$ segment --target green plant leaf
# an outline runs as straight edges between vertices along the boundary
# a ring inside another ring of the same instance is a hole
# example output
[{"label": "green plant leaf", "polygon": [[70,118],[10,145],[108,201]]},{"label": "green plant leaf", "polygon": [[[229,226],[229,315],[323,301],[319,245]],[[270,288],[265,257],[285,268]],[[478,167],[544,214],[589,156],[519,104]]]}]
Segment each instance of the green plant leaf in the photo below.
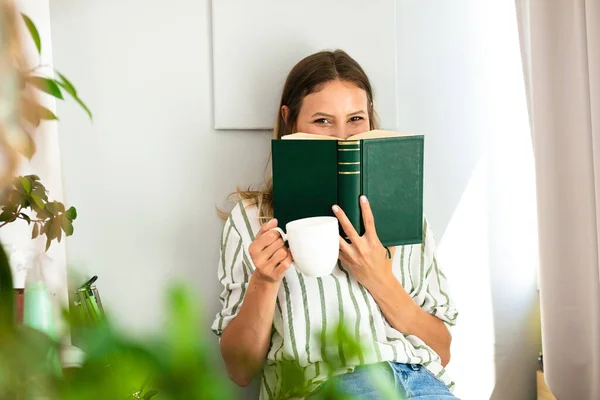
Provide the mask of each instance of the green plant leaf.
[{"label": "green plant leaf", "polygon": [[56,204],[56,202],[50,202],[46,203],[46,210],[48,210],[51,214],[55,216],[58,215],[58,210]]},{"label": "green plant leaf", "polygon": [[0,245],[0,326],[3,330],[3,333],[13,328],[16,320],[15,317],[15,298],[13,288],[13,283],[11,269],[8,258],[1,244]]},{"label": "green plant leaf", "polygon": [[32,232],[32,239],[36,239],[38,237],[39,233],[39,227],[38,223],[34,223],[34,226]]},{"label": "green plant leaf", "polygon": [[42,228],[41,226],[40,234],[43,234],[48,235],[49,229],[51,225],[51,220],[48,221],[42,224]]},{"label": "green plant leaf", "polygon": [[44,203],[40,197],[37,194],[33,193],[32,192],[31,197],[37,206],[42,210],[45,208]]},{"label": "green plant leaf", "polygon": [[58,117],[50,110],[42,106],[37,106],[41,120],[58,120]]},{"label": "green plant leaf", "polygon": [[28,225],[31,224],[31,219],[27,214],[21,213],[20,212],[19,216],[28,222]]},{"label": "green plant leaf", "polygon": [[73,84],[62,74],[59,71],[55,70],[55,72],[58,76],[60,78],[56,82],[68,92],[72,97],[76,98],[77,96],[77,92]]},{"label": "green plant leaf", "polygon": [[26,78],[27,82],[40,90],[60,99],[64,99],[61,91],[59,86],[55,80],[43,77],[37,76],[30,76]]},{"label": "green plant leaf", "polygon": [[45,188],[41,182],[35,182],[32,188],[32,194],[36,195],[41,199],[45,201],[48,201],[47,192]]},{"label": "green plant leaf", "polygon": [[73,97],[89,116],[90,120],[93,120],[93,116],[92,113],[85,103],[80,99],[78,95],[75,87],[66,77],[56,70],[55,71],[59,78],[60,79],[55,82],[64,89],[68,93]]},{"label": "green plant leaf", "polygon": [[174,368],[181,368],[192,360],[198,345],[198,341],[192,338],[197,337],[198,315],[194,302],[189,291],[182,287],[171,287],[168,294],[169,304],[169,319],[168,323],[170,327],[168,334],[169,346],[171,350],[171,361]]},{"label": "green plant leaf", "polygon": [[76,208],[72,206],[66,212],[67,218],[71,220],[71,221],[76,219],[77,217],[77,213]]},{"label": "green plant leaf", "polygon": [[8,204],[2,207],[2,212],[6,212],[11,214],[15,214],[17,209],[14,204]]},{"label": "green plant leaf", "polygon": [[26,189],[21,180],[20,177],[16,177],[13,182],[14,182],[14,185],[17,190],[19,194],[23,195],[27,194]]},{"label": "green plant leaf", "polygon": [[29,194],[31,191],[31,184],[29,180],[25,177],[21,177],[23,176],[19,177],[19,180],[25,191],[25,193]]},{"label": "green plant leaf", "polygon": [[63,215],[58,215],[53,219],[52,224],[52,236],[57,239],[59,244],[62,238],[62,228],[63,222],[65,219]]},{"label": "green plant leaf", "polygon": [[9,211],[5,211],[0,214],[0,222],[4,222],[12,220],[14,217],[14,213],[8,212]]},{"label": "green plant leaf", "polygon": [[75,97],[75,99],[78,103],[86,112],[91,120],[93,120],[93,115],[91,111],[88,107],[79,97]]},{"label": "green plant leaf", "polygon": [[27,175],[23,177],[29,182],[29,183],[32,189],[37,183],[36,181],[35,178],[34,180],[32,175]]},{"label": "green plant leaf", "polygon": [[145,393],[142,398],[144,399],[142,400],[148,400],[155,396],[159,392],[155,389],[151,389],[146,392]]},{"label": "green plant leaf", "polygon": [[72,224],[72,221],[67,218],[64,218],[62,224],[62,228],[66,235],[66,236],[70,236],[73,234],[74,230],[74,228]]},{"label": "green plant leaf", "polygon": [[59,202],[55,202],[57,208],[59,212],[64,213],[65,213],[65,207],[63,203]]},{"label": "green plant leaf", "polygon": [[47,251],[51,245],[51,241],[56,238],[54,229],[53,224],[54,221],[53,218],[49,218],[51,219],[46,223],[44,227],[44,231],[46,235],[47,240],[46,244],[46,248],[45,251]]},{"label": "green plant leaf", "polygon": [[28,16],[23,13],[21,13],[21,15],[26,25],[31,37],[33,40],[36,46],[38,53],[38,55],[41,55],[41,41],[39,33],[34,23],[33,22]]},{"label": "green plant leaf", "polygon": [[44,211],[43,209],[39,207],[39,206],[33,199],[32,195],[34,194],[30,195],[30,208],[37,213],[37,217],[39,218],[43,218],[40,215],[41,212]]},{"label": "green plant leaf", "polygon": [[31,125],[35,127],[39,126],[41,120],[58,120],[58,117],[50,110],[42,106],[35,102],[24,100],[23,105],[24,110],[23,114],[25,118]]},{"label": "green plant leaf", "polygon": [[46,220],[47,219],[52,217],[52,214],[48,211],[45,209],[38,209],[37,211],[36,209],[38,219]]}]

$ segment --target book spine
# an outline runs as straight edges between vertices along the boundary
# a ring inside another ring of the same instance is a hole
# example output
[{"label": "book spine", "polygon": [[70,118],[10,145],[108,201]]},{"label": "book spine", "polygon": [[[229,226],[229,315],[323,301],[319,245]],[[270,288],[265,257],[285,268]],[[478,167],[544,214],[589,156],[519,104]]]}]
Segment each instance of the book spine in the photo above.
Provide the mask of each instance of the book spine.
[{"label": "book spine", "polygon": [[[361,217],[359,199],[361,192],[361,141],[338,141],[338,201],[339,205],[345,213],[357,232],[361,235]],[[340,229],[341,236],[348,239],[346,234]]]}]

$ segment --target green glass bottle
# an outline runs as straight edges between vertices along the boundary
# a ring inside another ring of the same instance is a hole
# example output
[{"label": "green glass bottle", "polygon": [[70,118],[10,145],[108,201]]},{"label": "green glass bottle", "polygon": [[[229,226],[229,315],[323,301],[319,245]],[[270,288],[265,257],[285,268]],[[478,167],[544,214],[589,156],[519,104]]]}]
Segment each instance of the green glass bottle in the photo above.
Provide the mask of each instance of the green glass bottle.
[{"label": "green glass bottle", "polygon": [[[32,266],[28,269],[25,281],[23,312],[23,324],[46,334],[55,342],[57,337],[54,320],[54,313],[52,303],[52,297],[49,292],[43,272],[41,259],[44,255],[41,255],[33,260]],[[58,347],[51,349],[47,355],[47,361],[49,370],[56,376],[62,376],[62,369]],[[36,400],[44,397],[34,392]]]},{"label": "green glass bottle", "polygon": [[56,339],[56,335],[53,311],[50,294],[43,275],[42,267],[40,262],[35,262],[27,272],[24,294],[23,317],[23,324],[37,330],[45,333],[53,339]]}]

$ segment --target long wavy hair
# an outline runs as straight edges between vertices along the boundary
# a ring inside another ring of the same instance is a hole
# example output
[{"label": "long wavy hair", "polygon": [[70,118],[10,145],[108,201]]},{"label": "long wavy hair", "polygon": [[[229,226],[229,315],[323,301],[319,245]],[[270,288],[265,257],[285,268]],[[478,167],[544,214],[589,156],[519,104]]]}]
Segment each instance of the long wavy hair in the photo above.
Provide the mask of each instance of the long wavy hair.
[{"label": "long wavy hair", "polygon": [[[338,49],[333,51],[320,51],[303,59],[295,65],[288,75],[283,88],[273,135],[274,139],[280,139],[284,136],[296,132],[297,121],[304,98],[308,95],[320,91],[326,83],[333,81],[339,81],[351,83],[365,91],[367,96],[368,104],[368,113],[371,130],[378,128],[378,123],[373,106],[373,92],[371,84],[362,67],[344,51]],[[238,187],[228,198],[245,201],[251,205],[256,205],[259,211],[259,217],[261,225],[273,217],[273,193],[272,176],[270,172],[263,188],[259,189],[248,188],[244,190]],[[286,120],[283,116],[281,110],[284,105],[290,109]],[[224,219],[228,217],[227,213],[219,211],[219,215]]]}]

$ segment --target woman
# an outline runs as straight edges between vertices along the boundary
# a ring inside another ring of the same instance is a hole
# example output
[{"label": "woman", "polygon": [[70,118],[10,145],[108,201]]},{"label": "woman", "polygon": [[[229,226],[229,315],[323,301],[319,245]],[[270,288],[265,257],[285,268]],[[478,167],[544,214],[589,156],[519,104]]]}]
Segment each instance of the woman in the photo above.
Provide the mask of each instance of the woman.
[{"label": "woman", "polygon": [[[223,308],[214,321],[213,330],[220,338],[220,349],[230,377],[237,385],[246,386],[262,370],[261,399],[300,397],[319,389],[318,394],[334,386],[350,397],[377,399],[380,395],[367,373],[371,371],[384,371],[397,393],[405,398],[431,400],[456,398],[448,390],[454,385],[443,368],[450,360],[450,335],[447,325],[454,325],[457,313],[448,294],[446,279],[434,257],[434,238],[425,219],[423,244],[399,247],[392,250],[392,258],[378,240],[368,201],[363,195],[360,201],[367,232],[361,237],[355,232],[342,210],[335,204],[332,209],[353,244],[349,244],[340,238],[340,261],[331,276],[320,278],[306,277],[290,267],[292,255],[276,231],[277,221],[272,218],[272,187],[269,183],[263,191],[238,191],[242,200],[227,219],[221,240],[221,258],[218,273],[224,288],[221,298]],[[320,134],[343,138],[377,128],[371,85],[362,68],[342,50],[318,52],[300,61],[291,71],[284,86],[274,134],[276,138],[296,132]],[[302,371],[303,391],[290,391],[286,381],[286,367],[292,362]],[[358,341],[363,351],[356,352],[348,343],[333,339],[328,334],[339,324],[345,328],[352,339]]]}]

